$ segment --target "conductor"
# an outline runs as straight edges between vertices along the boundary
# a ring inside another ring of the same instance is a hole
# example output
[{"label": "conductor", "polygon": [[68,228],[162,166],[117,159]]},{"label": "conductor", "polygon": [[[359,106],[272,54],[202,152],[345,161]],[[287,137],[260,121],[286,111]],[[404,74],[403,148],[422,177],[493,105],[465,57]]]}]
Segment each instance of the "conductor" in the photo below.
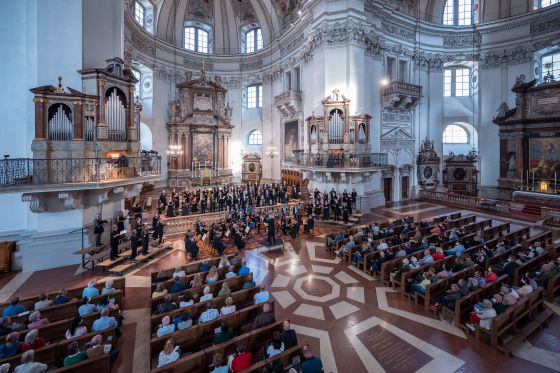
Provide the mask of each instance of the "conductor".
[{"label": "conductor", "polygon": [[269,245],[276,244],[275,231],[275,220],[273,215],[269,215],[267,218],[268,236],[267,241]]}]

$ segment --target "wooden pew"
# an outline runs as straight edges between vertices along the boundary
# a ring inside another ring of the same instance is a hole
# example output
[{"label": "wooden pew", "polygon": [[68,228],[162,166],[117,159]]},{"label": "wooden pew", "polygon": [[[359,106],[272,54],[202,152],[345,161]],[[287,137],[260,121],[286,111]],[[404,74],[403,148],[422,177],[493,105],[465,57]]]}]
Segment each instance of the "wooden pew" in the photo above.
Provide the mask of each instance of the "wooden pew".
[{"label": "wooden pew", "polygon": [[268,365],[278,361],[280,362],[281,371],[284,371],[284,367],[290,366],[293,358],[298,355],[301,361],[303,361],[302,357],[303,355],[303,344],[299,344],[286,350],[279,354],[257,363],[246,369],[241,372],[246,373],[256,372],[261,373]]},{"label": "wooden pew", "polygon": [[[200,265],[202,265],[205,260],[207,261],[210,267],[214,265],[218,267],[221,257],[208,258],[210,259],[201,260],[194,261],[182,266],[180,266],[182,270],[184,270],[187,275],[198,273]],[[172,267],[174,268],[170,268],[155,272],[151,272],[151,280],[152,284],[157,283],[157,279],[160,272],[170,278],[175,271],[176,267]],[[226,256],[230,262],[234,255],[232,254]]]},{"label": "wooden pew", "polygon": [[[192,281],[196,274],[199,273],[201,277],[204,282],[206,281],[206,277],[208,274],[208,272],[198,272],[184,276],[181,280],[183,283],[188,284]],[[221,268],[217,268],[219,279],[223,279],[225,275],[228,271],[230,267],[223,267]],[[169,290],[171,286],[174,282],[173,278],[168,279],[168,280],[161,282],[165,289]],[[153,293],[156,289],[159,283],[151,283],[151,292]],[[234,270],[237,272],[241,265],[236,265]]]},{"label": "wooden pew", "polygon": [[556,296],[556,295],[560,289],[560,274],[558,274],[554,277],[549,279],[546,286],[546,298],[549,302],[553,302]]},{"label": "wooden pew", "polygon": [[72,372],[89,373],[110,373],[110,369],[109,356],[101,356],[97,358],[93,359],[87,359],[79,363],[75,364],[65,367],[50,371],[48,372],[57,373],[68,373]]},{"label": "wooden pew", "polygon": [[424,295],[424,310],[430,310],[430,305],[432,302],[433,298],[449,289],[452,284],[456,283],[460,279],[464,279],[470,277],[472,277],[475,271],[478,270],[476,265],[464,269],[456,273],[449,277],[441,279],[434,283],[429,284],[426,288]]}]

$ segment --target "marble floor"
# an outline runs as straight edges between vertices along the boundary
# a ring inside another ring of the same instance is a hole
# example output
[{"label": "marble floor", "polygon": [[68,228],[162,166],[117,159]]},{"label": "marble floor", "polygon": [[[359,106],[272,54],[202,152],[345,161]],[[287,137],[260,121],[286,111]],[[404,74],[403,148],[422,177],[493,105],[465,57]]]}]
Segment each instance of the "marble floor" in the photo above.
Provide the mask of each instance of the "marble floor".
[{"label": "marble floor", "polygon": [[[461,330],[425,311],[383,284],[350,266],[325,250],[324,239],[325,234],[341,230],[342,226],[318,222],[313,237],[302,235],[297,240],[287,240],[285,253],[255,249],[246,251],[244,255],[258,282],[265,283],[277,303],[276,318],[289,318],[301,341],[307,342],[320,354],[327,372],[502,372],[560,372],[560,306],[552,304],[551,308],[557,313],[544,329],[537,332],[509,358],[492,350],[484,343],[478,344]],[[112,372],[148,372],[150,272],[185,263],[183,251],[177,248],[153,262],[126,275],[125,323],[119,345],[121,351]],[[91,278],[104,279],[103,273],[80,270],[76,265],[38,272],[13,274],[4,280],[0,275],[0,300],[8,299],[12,294],[27,296],[62,287],[81,286]],[[416,220],[429,218],[458,211],[450,208],[425,202],[410,201],[364,212],[362,223],[381,221],[412,215]],[[525,222],[496,218],[497,222],[510,221],[513,228],[524,226]]]}]

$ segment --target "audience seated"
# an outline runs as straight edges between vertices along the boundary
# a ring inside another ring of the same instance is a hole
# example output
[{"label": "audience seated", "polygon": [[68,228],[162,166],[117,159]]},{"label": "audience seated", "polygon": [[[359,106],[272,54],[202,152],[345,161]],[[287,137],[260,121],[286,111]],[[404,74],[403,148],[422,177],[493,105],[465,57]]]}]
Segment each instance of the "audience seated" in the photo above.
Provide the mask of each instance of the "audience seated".
[{"label": "audience seated", "polygon": [[297,345],[297,336],[294,330],[292,329],[291,328],[291,324],[289,320],[284,320],[283,325],[283,330],[281,336],[283,342],[286,350]]},{"label": "audience seated", "polygon": [[101,294],[100,293],[99,291],[95,286],[98,282],[94,279],[93,279],[89,281],[87,285],[84,289],[82,294],[82,298],[92,298]]},{"label": "audience seated", "polygon": [[308,344],[303,347],[303,352],[304,360],[301,366],[301,373],[323,373],[323,366],[322,362],[320,358],[315,356]]},{"label": "audience seated", "polygon": [[251,352],[247,351],[246,345],[241,341],[237,346],[237,352],[234,356],[230,363],[229,367],[232,373],[238,373],[248,368],[252,365],[252,356]]},{"label": "audience seated", "polygon": [[91,304],[91,298],[87,297],[85,297],[84,299],[83,297],[81,304],[78,309],[78,313],[81,317],[82,316],[95,312],[97,308],[94,304]]},{"label": "audience seated", "polygon": [[245,261],[243,261],[240,268],[239,269],[237,274],[240,276],[243,275],[251,273],[250,269],[247,266]]},{"label": "audience seated", "polygon": [[263,305],[263,309],[262,313],[257,316],[254,321],[252,327],[253,330],[263,327],[270,324],[274,323],[276,320],[274,316],[271,311],[270,305],[267,303]]},{"label": "audience seated", "polygon": [[117,328],[118,324],[114,317],[110,317],[109,314],[109,310],[110,309],[106,308],[101,311],[101,315],[99,319],[95,320],[92,327],[92,331],[94,332],[98,332],[106,329],[113,328]]},{"label": "audience seated", "polygon": [[77,342],[73,342],[68,345],[67,352],[68,355],[64,358],[64,360],[63,364],[65,367],[71,365],[75,364],[87,359],[87,352],[79,350],[78,344]]},{"label": "audience seated", "polygon": [[208,274],[206,278],[206,282],[209,284],[217,282],[219,277],[218,273],[217,268],[216,266],[212,266],[210,269]]},{"label": "audience seated", "polygon": [[219,331],[215,333],[213,340],[214,345],[216,345],[229,340],[233,339],[235,336],[235,331],[230,328],[228,324],[225,320],[221,320]]},{"label": "audience seated", "polygon": [[83,319],[79,316],[77,316],[72,319],[70,329],[66,330],[65,337],[66,339],[70,339],[74,338],[87,334],[87,330],[86,326],[83,325]]},{"label": "audience seated", "polygon": [[229,369],[226,363],[225,363],[223,355],[220,353],[215,353],[213,357],[213,370],[209,373],[228,373]]},{"label": "audience seated", "polygon": [[12,332],[12,328],[10,326],[10,321],[8,317],[1,317],[0,320],[0,336],[5,336]]},{"label": "audience seated", "polygon": [[252,276],[249,276],[249,277],[243,285],[243,289],[247,289],[256,286],[256,283],[254,281]]},{"label": "audience seated", "polygon": [[25,311],[24,307],[19,304],[19,299],[18,297],[14,297],[11,301],[9,306],[4,309],[2,314],[4,317],[8,317],[16,315]]},{"label": "audience seated", "polygon": [[172,276],[174,278],[181,278],[186,276],[186,274],[184,270],[182,270],[180,266],[178,267],[176,267],[175,271]]},{"label": "audience seated", "polygon": [[179,359],[181,354],[180,350],[180,346],[175,346],[173,339],[170,339],[166,341],[163,349],[160,353],[158,359],[158,368],[171,363]]},{"label": "audience seated", "polygon": [[37,302],[36,302],[34,306],[34,310],[39,310],[43,308],[51,306],[53,303],[54,302],[46,297],[48,296],[44,293],[40,295]]},{"label": "audience seated", "polygon": [[168,292],[166,288],[165,290],[163,283],[158,283],[155,290],[152,294],[152,298],[157,298],[161,296],[168,294]]},{"label": "audience seated", "polygon": [[219,312],[217,309],[213,308],[212,302],[208,301],[206,304],[206,308],[204,312],[202,312],[199,318],[198,322],[201,323],[211,321],[219,317]]},{"label": "audience seated", "polygon": [[21,352],[24,352],[30,350],[35,350],[43,347],[46,345],[46,341],[42,338],[38,336],[40,332],[36,329],[32,329],[25,335],[24,339],[24,343],[21,344],[20,348]]},{"label": "audience seated", "polygon": [[204,284],[202,280],[202,277],[200,273],[196,273],[192,280],[191,281],[190,285],[192,289],[202,287]]},{"label": "audience seated", "polygon": [[2,344],[0,344],[0,359],[3,359],[14,356],[19,352],[21,343],[18,341],[19,337],[19,333],[13,332],[6,336],[6,341]]},{"label": "audience seated", "polygon": [[29,316],[29,323],[27,326],[28,329],[34,329],[48,324],[49,322],[47,318],[42,318],[41,315],[40,311],[33,311]]},{"label": "audience seated", "polygon": [[209,286],[205,286],[203,290],[203,296],[201,297],[200,298],[199,302],[205,302],[210,300],[213,299],[213,295],[210,291],[210,287]]},{"label": "audience seated", "polygon": [[260,286],[260,291],[254,295],[254,304],[258,304],[268,302],[270,297],[270,295],[265,286],[263,285]]},{"label": "audience seated", "polygon": [[178,297],[179,301],[179,308],[182,308],[187,307],[194,304],[194,300],[192,299],[192,295],[189,293],[187,293],[183,295]]},{"label": "audience seated", "polygon": [[192,326],[193,322],[192,318],[189,312],[182,312],[181,314],[174,322],[176,321],[176,329],[179,330],[183,330],[191,326]]},{"label": "audience seated", "polygon": [[102,295],[110,294],[116,292],[116,289],[113,288],[113,280],[109,279],[105,282],[104,288],[102,289],[101,294]]},{"label": "audience seated", "polygon": [[175,330],[175,324],[171,323],[171,320],[169,316],[164,316],[166,317],[163,317],[161,326],[157,329],[156,333],[157,337],[161,337],[165,335],[173,333]]},{"label": "audience seated", "polygon": [[187,285],[183,284],[180,277],[174,277],[173,283],[170,288],[170,293],[177,293],[187,289]]},{"label": "audience seated", "polygon": [[230,265],[228,271],[225,275],[225,279],[229,279],[237,276],[237,275],[234,270],[235,269],[234,266]]},{"label": "audience seated", "polygon": [[285,348],[284,344],[282,340],[280,332],[276,331],[273,334],[272,340],[265,350],[265,357],[268,358],[274,356],[283,352]]},{"label": "audience seated", "polygon": [[492,321],[497,315],[496,311],[493,307],[492,302],[486,299],[482,301],[482,305],[480,308],[480,304],[475,305],[475,311],[471,312],[469,321],[466,325],[470,330],[474,331],[476,323],[477,324],[484,329],[491,330]]},{"label": "audience seated", "polygon": [[236,311],[236,307],[233,303],[233,299],[232,297],[228,297],[225,302],[225,304],[220,310],[220,315],[223,316],[230,314]]},{"label": "audience seated", "polygon": [[15,367],[14,373],[41,373],[47,371],[48,367],[47,365],[39,362],[34,362],[34,358],[35,354],[34,350],[28,350],[23,353],[21,357],[21,364]]}]

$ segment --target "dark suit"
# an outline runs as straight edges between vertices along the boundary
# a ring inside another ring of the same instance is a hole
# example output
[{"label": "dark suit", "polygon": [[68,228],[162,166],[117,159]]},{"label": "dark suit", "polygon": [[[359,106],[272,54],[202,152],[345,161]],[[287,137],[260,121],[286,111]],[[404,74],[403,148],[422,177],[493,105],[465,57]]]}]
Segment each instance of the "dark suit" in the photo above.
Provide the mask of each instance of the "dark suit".
[{"label": "dark suit", "polygon": [[118,247],[119,243],[120,235],[118,231],[112,231],[110,237],[110,259],[113,260],[117,258],[118,256]]},{"label": "dark suit", "polygon": [[270,244],[276,244],[275,231],[275,219],[272,217],[268,217],[267,223],[268,229],[268,233],[267,242]]}]

